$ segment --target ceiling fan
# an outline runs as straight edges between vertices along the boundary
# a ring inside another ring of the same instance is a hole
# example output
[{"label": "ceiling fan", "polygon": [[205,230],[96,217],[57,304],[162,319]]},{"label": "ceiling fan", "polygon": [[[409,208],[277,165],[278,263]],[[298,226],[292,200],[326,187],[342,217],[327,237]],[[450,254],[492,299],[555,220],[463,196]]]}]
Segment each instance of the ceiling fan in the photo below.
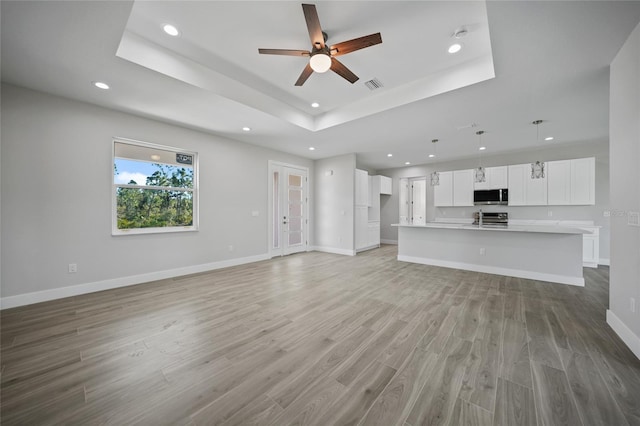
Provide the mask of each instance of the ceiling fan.
[{"label": "ceiling fan", "polygon": [[381,33],[377,33],[342,42],[328,47],[325,43],[327,39],[327,34],[322,31],[315,5],[309,4],[302,4],[304,14],[309,34],[312,44],[312,50],[270,49],[258,49],[260,54],[299,56],[309,57],[309,61],[296,82],[294,86],[302,86],[313,72],[323,73],[330,69],[353,84],[360,78],[340,62],[335,57],[378,44],[382,43]]}]

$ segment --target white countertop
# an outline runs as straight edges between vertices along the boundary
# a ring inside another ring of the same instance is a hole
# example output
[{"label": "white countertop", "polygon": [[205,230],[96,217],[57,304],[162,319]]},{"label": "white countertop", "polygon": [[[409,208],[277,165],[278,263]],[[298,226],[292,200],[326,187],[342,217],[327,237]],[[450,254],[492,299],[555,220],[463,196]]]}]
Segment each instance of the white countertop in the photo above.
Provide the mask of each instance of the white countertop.
[{"label": "white countertop", "polygon": [[449,229],[477,231],[517,232],[549,233],[558,234],[589,234],[593,232],[576,227],[552,225],[529,225],[521,224],[504,226],[486,225],[481,226],[465,223],[429,222],[423,225],[403,224],[393,224],[390,226],[412,228],[426,228]]}]

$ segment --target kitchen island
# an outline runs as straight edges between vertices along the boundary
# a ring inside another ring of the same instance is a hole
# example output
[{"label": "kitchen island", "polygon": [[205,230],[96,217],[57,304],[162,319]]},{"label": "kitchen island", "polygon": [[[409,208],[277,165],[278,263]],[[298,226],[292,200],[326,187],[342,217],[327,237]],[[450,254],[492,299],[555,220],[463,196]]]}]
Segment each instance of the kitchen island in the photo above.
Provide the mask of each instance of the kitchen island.
[{"label": "kitchen island", "polygon": [[583,235],[590,232],[582,229],[556,226],[516,225],[503,226],[491,225],[480,226],[469,224],[432,222],[421,225],[397,224],[391,225],[398,227],[398,260],[403,261],[472,271],[580,286],[584,286],[582,253]]}]

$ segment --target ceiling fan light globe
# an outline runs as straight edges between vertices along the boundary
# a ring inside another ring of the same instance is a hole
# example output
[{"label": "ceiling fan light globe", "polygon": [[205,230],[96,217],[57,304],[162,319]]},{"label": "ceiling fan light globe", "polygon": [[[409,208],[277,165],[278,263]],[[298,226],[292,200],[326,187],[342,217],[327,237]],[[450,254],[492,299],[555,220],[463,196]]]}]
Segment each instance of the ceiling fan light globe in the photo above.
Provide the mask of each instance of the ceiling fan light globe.
[{"label": "ceiling fan light globe", "polygon": [[331,59],[329,55],[323,53],[319,53],[314,55],[310,58],[309,64],[314,71],[319,73],[323,73],[329,70],[331,66]]}]

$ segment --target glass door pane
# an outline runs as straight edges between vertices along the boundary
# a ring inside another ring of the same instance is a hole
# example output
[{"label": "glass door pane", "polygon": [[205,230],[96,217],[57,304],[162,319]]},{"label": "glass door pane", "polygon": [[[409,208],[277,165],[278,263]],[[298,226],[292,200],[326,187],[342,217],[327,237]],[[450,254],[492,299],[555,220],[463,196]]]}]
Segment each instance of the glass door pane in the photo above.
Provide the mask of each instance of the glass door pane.
[{"label": "glass door pane", "polygon": [[287,242],[289,247],[300,245],[303,243],[303,215],[304,211],[303,196],[304,198],[303,189],[304,176],[290,171],[288,177],[288,201],[287,212],[288,210],[287,227],[288,238]]},{"label": "glass door pane", "polygon": [[280,194],[280,174],[277,170],[273,174],[273,189],[273,210],[272,214],[273,218],[272,228],[273,226],[272,239],[272,248],[276,249],[280,247],[280,235],[282,231],[281,226],[281,216],[280,207],[281,203]]}]

